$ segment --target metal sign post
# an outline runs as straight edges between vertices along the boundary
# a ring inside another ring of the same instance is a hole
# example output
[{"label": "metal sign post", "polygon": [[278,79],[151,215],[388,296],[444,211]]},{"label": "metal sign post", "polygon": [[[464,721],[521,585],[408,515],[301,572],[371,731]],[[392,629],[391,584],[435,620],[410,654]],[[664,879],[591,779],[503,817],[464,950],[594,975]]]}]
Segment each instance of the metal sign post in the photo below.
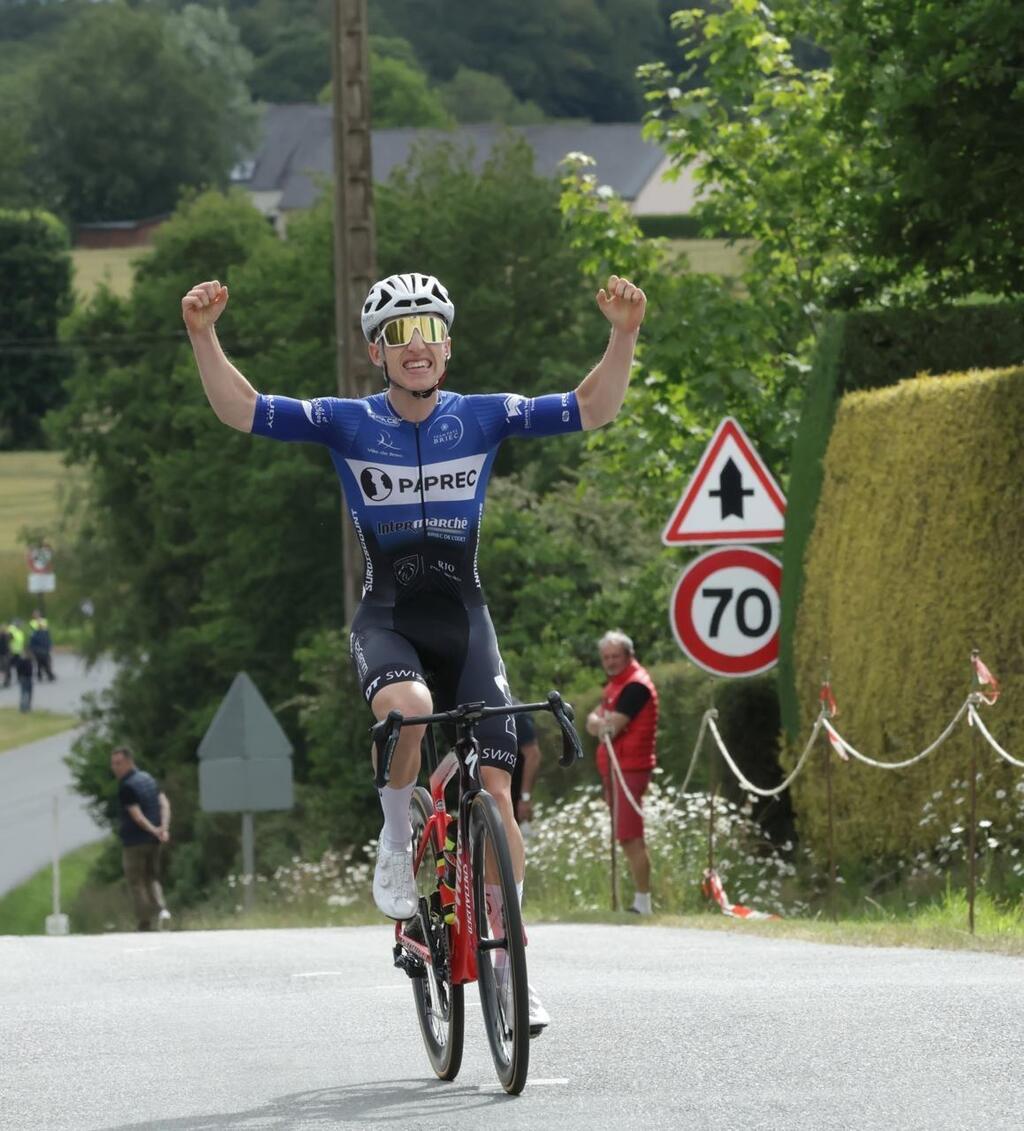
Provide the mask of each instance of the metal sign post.
[{"label": "metal sign post", "polygon": [[69,920],[67,915],[60,913],[60,848],[59,825],[59,795],[54,794],[53,800],[52,878],[52,913],[45,919],[45,931],[47,935],[67,935],[69,931]]}]

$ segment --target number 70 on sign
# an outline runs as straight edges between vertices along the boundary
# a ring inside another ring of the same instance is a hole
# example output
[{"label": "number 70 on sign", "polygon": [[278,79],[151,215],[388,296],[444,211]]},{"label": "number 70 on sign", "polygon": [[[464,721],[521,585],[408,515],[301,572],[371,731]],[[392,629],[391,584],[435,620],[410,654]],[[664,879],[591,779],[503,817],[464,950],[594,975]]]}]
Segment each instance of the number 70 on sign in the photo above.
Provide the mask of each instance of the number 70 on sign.
[{"label": "number 70 on sign", "polygon": [[670,623],[678,645],[694,663],[713,674],[733,678],[754,675],[772,668],[778,660],[780,609],[781,563],[769,553],[750,547],[723,547],[702,555],[684,571],[675,588],[670,604]]}]

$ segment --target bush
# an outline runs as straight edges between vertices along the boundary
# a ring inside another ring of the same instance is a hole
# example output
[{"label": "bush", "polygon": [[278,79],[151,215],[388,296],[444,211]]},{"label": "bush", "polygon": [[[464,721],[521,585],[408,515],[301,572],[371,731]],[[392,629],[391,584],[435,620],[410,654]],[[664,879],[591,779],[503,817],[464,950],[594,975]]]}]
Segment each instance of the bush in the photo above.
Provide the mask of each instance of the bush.
[{"label": "bush", "polygon": [[1024,363],[1024,302],[952,306],[923,310],[904,308],[860,312],[833,317],[825,327],[813,363],[790,464],[789,493],[783,556],[782,608],[779,669],[782,720],[788,739],[795,740],[807,712],[795,692],[794,634],[803,585],[805,552],[814,527],[822,479],[822,465],[839,401],[846,392],[886,387],[921,373],[941,374]]},{"label": "bush", "polygon": [[[1018,572],[1006,567],[1019,559],[1024,537],[1024,517],[1018,504],[1020,436],[1024,430],[1024,370],[1005,370],[913,379],[889,389],[850,395],[841,404],[825,460],[823,489],[805,565],[806,581],[796,627],[794,652],[798,702],[814,704],[827,656],[840,709],[841,731],[857,748],[882,761],[896,761],[925,748],[951,719],[971,687],[968,653],[976,646],[1004,685],[1004,698],[989,717],[1005,749],[1024,749],[1024,718],[1011,707],[1024,689],[1024,607],[1019,598]],[[971,732],[965,727],[921,764],[891,773],[853,763],[835,767],[834,790],[837,852],[858,858],[928,849],[935,834],[921,819],[922,802],[962,776],[969,763]],[[986,747],[979,761],[979,800],[996,824],[1006,822],[1015,773]],[[801,834],[820,847],[826,833],[824,776],[812,769],[793,785]],[[947,825],[965,813],[948,801],[939,805],[938,820]],[[789,742],[789,764],[796,744]]]}]

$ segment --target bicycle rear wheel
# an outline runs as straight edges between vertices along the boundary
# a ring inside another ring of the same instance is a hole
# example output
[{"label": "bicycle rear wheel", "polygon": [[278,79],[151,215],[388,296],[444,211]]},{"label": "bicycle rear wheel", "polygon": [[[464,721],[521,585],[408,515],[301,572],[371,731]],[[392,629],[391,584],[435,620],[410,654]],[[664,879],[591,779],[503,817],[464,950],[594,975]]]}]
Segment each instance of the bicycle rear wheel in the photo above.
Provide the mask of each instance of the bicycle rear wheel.
[{"label": "bicycle rear wheel", "polygon": [[[478,941],[477,948],[478,981],[485,1026],[497,1074],[505,1092],[518,1095],[526,1084],[530,1045],[527,977],[523,927],[508,844],[496,802],[487,792],[480,792],[472,800],[469,815],[470,856],[473,885],[474,917]],[[502,899],[501,922],[492,927],[487,912],[485,881],[499,885]]]},{"label": "bicycle rear wheel", "polygon": [[[417,922],[424,941],[441,960],[441,964],[427,963],[423,975],[412,980],[417,1017],[430,1063],[437,1076],[445,1080],[454,1080],[461,1066],[464,1034],[464,986],[451,984],[450,955],[450,929],[443,921],[436,901],[437,881],[434,850],[442,847],[431,842],[427,847],[416,873],[419,907]],[[420,844],[433,804],[430,793],[418,786],[413,795],[410,808],[414,847]]]}]

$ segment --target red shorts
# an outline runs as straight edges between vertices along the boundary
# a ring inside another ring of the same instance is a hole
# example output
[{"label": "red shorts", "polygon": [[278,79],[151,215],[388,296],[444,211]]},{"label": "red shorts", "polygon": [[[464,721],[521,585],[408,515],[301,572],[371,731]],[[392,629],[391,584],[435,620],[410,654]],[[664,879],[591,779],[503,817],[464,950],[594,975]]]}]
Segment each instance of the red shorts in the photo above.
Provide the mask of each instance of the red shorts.
[{"label": "red shorts", "polygon": [[[614,778],[616,813],[616,822],[615,835],[619,842],[640,838],[644,836],[644,826],[643,817],[635,811],[632,805],[622,792],[618,779]],[[635,801],[642,807],[642,798],[650,782],[652,775],[651,769],[640,771],[623,771],[622,776]],[[602,774],[602,780],[605,800],[611,808],[611,780]]]}]

